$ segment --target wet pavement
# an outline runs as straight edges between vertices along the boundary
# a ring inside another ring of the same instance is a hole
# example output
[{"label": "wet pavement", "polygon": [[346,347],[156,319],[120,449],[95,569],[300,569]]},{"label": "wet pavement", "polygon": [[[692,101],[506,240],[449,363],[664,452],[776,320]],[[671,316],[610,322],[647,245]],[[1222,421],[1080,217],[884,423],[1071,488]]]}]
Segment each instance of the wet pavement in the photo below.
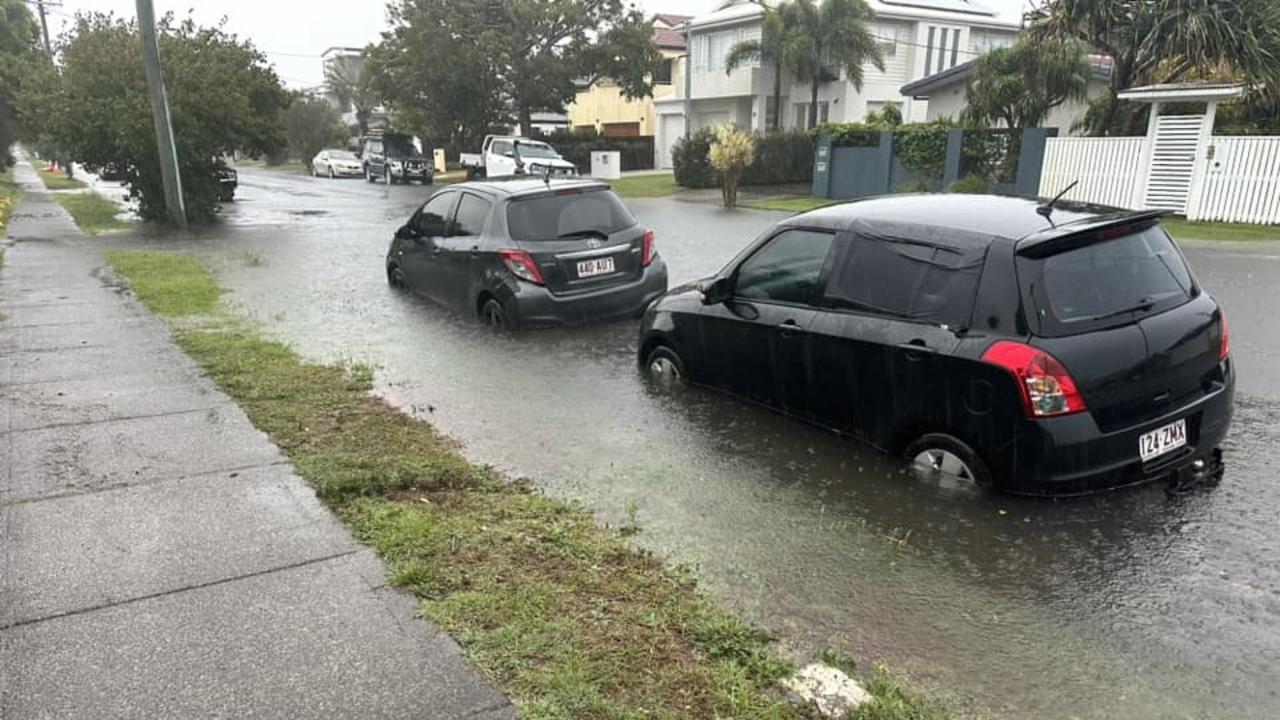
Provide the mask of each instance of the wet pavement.
[{"label": "wet pavement", "polygon": [[[385,396],[462,441],[470,457],[528,477],[557,497],[581,498],[606,521],[621,523],[634,506],[642,543],[673,561],[695,563],[719,599],[762,623],[800,653],[834,645],[861,660],[882,659],[961,706],[1005,718],[1275,718],[1280,709],[1280,492],[1270,460],[1280,437],[1280,341],[1272,309],[1280,306],[1280,244],[1186,244],[1200,281],[1228,308],[1240,378],[1237,417],[1227,448],[1228,473],[1220,487],[1173,495],[1151,486],[1073,501],[1026,501],[924,483],[851,441],[708,391],[657,392],[641,379],[634,362],[635,322],[499,336],[429,303],[397,295],[387,288],[382,261],[392,232],[430,192],[423,188],[322,180],[242,170],[240,200],[227,211],[224,224],[183,239],[116,238],[106,242],[192,251],[209,261],[234,303],[311,359],[372,361]],[[674,284],[713,273],[761,230],[784,215],[657,199],[627,201],[642,222],[654,228]]]}]

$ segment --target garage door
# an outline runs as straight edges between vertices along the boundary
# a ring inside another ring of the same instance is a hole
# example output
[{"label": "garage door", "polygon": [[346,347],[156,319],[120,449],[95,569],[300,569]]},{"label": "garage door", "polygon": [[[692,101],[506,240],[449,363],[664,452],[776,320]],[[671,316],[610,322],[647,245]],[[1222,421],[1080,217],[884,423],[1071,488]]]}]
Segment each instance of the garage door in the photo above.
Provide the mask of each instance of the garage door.
[{"label": "garage door", "polygon": [[683,135],[684,129],[683,116],[672,114],[660,116],[659,151],[658,168],[668,169],[673,167],[672,156],[672,149],[679,138]]}]

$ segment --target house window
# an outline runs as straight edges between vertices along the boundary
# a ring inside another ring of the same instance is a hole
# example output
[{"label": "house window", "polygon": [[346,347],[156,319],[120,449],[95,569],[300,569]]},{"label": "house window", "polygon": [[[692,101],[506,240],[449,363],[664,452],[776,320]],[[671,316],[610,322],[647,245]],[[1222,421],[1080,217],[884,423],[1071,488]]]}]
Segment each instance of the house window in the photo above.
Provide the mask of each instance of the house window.
[{"label": "house window", "polygon": [[[796,103],[795,110],[796,128],[807,128],[810,111],[810,103]],[[820,101],[817,106],[817,124],[822,124],[829,121],[830,102],[826,101]]]},{"label": "house window", "polygon": [[897,56],[899,44],[903,39],[900,34],[902,27],[895,24],[878,24],[872,26],[872,34],[884,58],[892,58]]},{"label": "house window", "polygon": [[778,117],[779,109],[774,97],[771,95],[766,98],[766,109],[765,116],[766,127],[771,128],[780,125],[776,121]]},{"label": "house window", "polygon": [[996,33],[975,29],[971,29],[970,34],[970,46],[973,52],[977,54],[984,54],[995,49],[1009,46],[1013,40],[1013,35],[1002,33]]},{"label": "house window", "polygon": [[673,59],[668,58],[663,59],[654,77],[654,84],[668,85],[672,83],[673,67]]},{"label": "house window", "polygon": [[948,69],[958,64],[960,60],[959,53],[961,28],[938,26],[928,26],[926,43],[925,66],[924,76],[930,76]]},{"label": "house window", "polygon": [[[740,41],[759,38],[761,32],[757,29],[753,30],[736,29],[738,30],[726,30],[695,35],[692,40],[694,48],[695,68],[702,71],[721,72],[725,71],[725,61],[732,47]],[[742,67],[756,67],[759,60],[751,60],[744,63]]]}]

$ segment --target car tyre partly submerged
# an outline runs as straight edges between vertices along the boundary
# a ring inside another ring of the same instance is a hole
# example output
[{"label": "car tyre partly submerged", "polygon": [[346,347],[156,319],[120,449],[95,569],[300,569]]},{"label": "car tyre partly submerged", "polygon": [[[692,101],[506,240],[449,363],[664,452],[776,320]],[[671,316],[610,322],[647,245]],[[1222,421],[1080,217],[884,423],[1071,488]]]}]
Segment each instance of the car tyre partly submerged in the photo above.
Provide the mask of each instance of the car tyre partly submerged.
[{"label": "car tyre partly submerged", "polygon": [[915,473],[922,477],[939,479],[946,478],[972,484],[987,490],[993,486],[992,477],[984,461],[970,446],[954,436],[943,433],[929,433],[912,442],[905,450],[904,456]]},{"label": "car tyre partly submerged", "polygon": [[686,375],[683,362],[678,353],[666,345],[659,345],[651,350],[645,361],[645,371],[651,380],[662,387],[672,387],[685,384]]},{"label": "car tyre partly submerged", "polygon": [[498,331],[511,329],[512,327],[505,310],[501,303],[496,298],[489,298],[482,306],[480,315],[484,324],[494,330]]},{"label": "car tyre partly submerged", "polygon": [[388,279],[389,285],[397,291],[406,292],[410,289],[408,283],[407,278],[402,270],[398,267],[393,267],[388,273]]}]

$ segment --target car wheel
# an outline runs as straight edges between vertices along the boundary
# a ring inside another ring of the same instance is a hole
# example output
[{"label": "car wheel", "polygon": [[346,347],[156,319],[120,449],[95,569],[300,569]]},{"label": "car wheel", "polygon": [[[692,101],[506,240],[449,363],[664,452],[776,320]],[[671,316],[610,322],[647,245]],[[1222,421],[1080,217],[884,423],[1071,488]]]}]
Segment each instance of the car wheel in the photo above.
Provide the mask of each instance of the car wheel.
[{"label": "car wheel", "polygon": [[666,345],[659,345],[651,350],[645,360],[645,370],[651,380],[663,386],[672,386],[684,384],[687,378],[684,364],[678,353]]},{"label": "car wheel", "polygon": [[506,330],[511,328],[511,324],[506,313],[505,309],[497,299],[493,298],[489,298],[482,306],[480,316],[484,324],[495,330]]},{"label": "car wheel", "polygon": [[330,180],[336,179],[336,174],[334,169],[331,164],[328,169],[328,176]]},{"label": "car wheel", "polygon": [[370,167],[366,165],[365,168],[365,176],[366,182],[370,183],[374,183],[375,181]]},{"label": "car wheel", "polygon": [[408,279],[400,267],[392,267],[388,273],[388,281],[390,286],[398,291],[407,292],[409,289]]},{"label": "car wheel", "polygon": [[388,185],[392,185],[394,182],[391,172],[388,168],[384,168],[384,184]]},{"label": "car wheel", "polygon": [[993,484],[990,472],[985,463],[969,445],[951,435],[940,433],[929,433],[919,438],[908,446],[904,454],[913,471],[922,477],[938,479],[949,478],[973,484],[981,488],[990,488]]}]

